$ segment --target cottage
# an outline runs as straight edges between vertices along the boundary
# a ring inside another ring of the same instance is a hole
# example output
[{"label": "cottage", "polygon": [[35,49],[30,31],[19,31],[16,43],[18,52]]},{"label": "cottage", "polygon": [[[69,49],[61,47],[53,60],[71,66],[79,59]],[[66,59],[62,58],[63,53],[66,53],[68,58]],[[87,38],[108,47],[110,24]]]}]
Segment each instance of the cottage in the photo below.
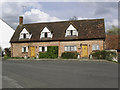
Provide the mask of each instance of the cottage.
[{"label": "cottage", "polygon": [[19,18],[19,24],[13,36],[10,41],[11,45],[11,56],[14,57],[23,57],[26,55],[30,57],[37,57],[35,56],[39,54],[39,52],[47,52],[48,46],[58,46],[58,57],[61,57],[61,54],[64,52],[73,52],[75,51],[79,53],[81,57],[89,57],[89,54],[94,50],[103,50],[104,48],[105,34],[104,19],[97,19],[83,20],[67,21],[53,22],[35,23],[27,24],[23,24],[23,18],[21,15]]}]

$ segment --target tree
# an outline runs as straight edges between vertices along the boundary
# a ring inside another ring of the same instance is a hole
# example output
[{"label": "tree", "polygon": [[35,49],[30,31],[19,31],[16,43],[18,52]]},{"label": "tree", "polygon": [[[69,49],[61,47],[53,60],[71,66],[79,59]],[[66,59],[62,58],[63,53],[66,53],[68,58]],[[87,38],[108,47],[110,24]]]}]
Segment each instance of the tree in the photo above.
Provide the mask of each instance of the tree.
[{"label": "tree", "polygon": [[5,55],[9,57],[11,57],[11,53],[10,48],[5,48],[4,51],[5,51]]},{"label": "tree", "polygon": [[72,21],[77,20],[79,19],[75,16],[74,16],[68,20]]},{"label": "tree", "polygon": [[120,28],[113,26],[111,26],[113,27],[106,32],[108,36],[109,35],[120,35]]}]

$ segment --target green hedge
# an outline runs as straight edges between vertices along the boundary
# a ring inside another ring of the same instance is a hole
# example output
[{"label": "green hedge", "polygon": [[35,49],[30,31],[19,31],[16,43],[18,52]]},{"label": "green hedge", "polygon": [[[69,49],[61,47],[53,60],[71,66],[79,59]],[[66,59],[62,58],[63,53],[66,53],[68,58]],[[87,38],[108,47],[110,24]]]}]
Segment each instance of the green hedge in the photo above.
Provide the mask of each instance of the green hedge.
[{"label": "green hedge", "polygon": [[62,52],[61,58],[66,59],[77,59],[77,54],[78,56],[77,52],[64,52],[63,54]]},{"label": "green hedge", "polygon": [[58,58],[58,46],[48,46],[47,48],[47,52],[40,52],[39,54],[39,58]]},{"label": "green hedge", "polygon": [[108,51],[102,50],[103,51],[99,51],[91,53],[91,55],[92,55],[94,59],[101,59],[112,60],[114,56],[115,58],[117,56],[116,52],[112,51]]}]

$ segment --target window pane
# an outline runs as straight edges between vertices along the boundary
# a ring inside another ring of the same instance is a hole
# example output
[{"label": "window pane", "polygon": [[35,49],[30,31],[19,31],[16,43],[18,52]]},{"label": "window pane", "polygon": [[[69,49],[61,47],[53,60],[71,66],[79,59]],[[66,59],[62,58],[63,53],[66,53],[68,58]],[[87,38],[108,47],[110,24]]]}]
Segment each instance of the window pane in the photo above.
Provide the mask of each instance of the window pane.
[{"label": "window pane", "polygon": [[45,38],[47,38],[47,32],[45,32]]},{"label": "window pane", "polygon": [[74,46],[71,46],[71,51],[74,51]]},{"label": "window pane", "polygon": [[42,47],[42,52],[46,51],[45,50],[45,47]]},{"label": "window pane", "polygon": [[64,49],[64,51],[67,51],[67,46],[65,46]]},{"label": "window pane", "polygon": [[66,51],[70,51],[70,46],[68,46],[68,50]]}]

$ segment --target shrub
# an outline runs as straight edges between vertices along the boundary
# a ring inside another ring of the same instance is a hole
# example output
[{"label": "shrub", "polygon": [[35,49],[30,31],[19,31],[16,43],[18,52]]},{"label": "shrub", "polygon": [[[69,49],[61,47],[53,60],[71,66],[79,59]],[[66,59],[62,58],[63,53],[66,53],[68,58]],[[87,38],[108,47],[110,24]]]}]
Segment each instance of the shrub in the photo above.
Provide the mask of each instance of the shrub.
[{"label": "shrub", "polygon": [[5,55],[9,57],[11,57],[11,53],[10,48],[6,48],[4,49],[5,51]]},{"label": "shrub", "polygon": [[63,54],[62,52],[61,58],[66,59],[77,59],[77,52],[64,52]]},{"label": "shrub", "polygon": [[47,48],[47,52],[40,52],[39,54],[39,58],[58,58],[58,46],[48,46]]},{"label": "shrub", "polygon": [[103,59],[112,60],[114,56],[115,58],[117,56],[116,52],[111,51],[107,51],[103,50],[102,51],[92,52],[92,54],[90,55],[92,55],[94,59]]}]

